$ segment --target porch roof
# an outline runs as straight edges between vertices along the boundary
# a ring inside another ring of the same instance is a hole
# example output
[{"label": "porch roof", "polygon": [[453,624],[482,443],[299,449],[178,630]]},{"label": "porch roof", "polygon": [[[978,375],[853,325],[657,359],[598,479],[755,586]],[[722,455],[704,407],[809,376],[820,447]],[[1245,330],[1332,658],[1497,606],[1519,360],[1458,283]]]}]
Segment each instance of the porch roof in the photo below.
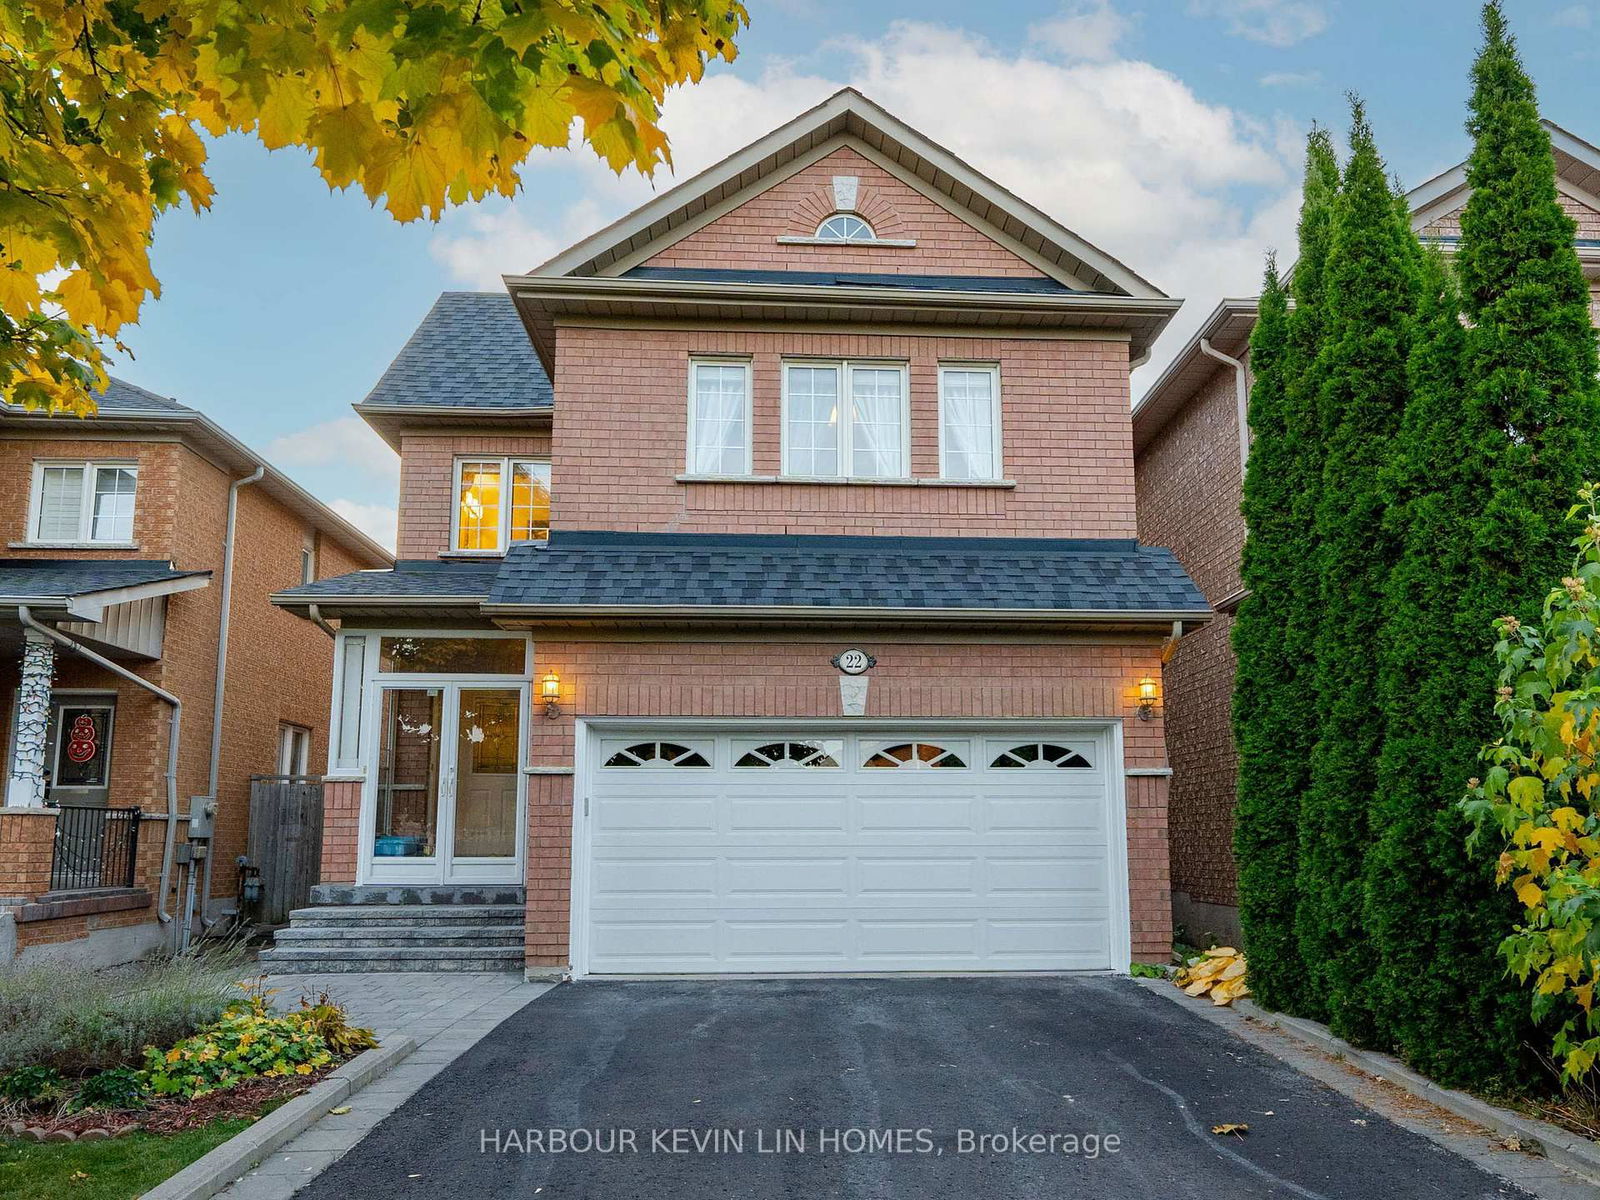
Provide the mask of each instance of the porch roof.
[{"label": "porch roof", "polygon": [[304,616],[313,604],[331,614],[356,613],[379,615],[390,612],[465,609],[475,616],[478,606],[487,598],[501,563],[499,559],[468,560],[399,560],[392,569],[368,570],[320,580],[272,594],[271,602]]},{"label": "porch roof", "polygon": [[149,559],[80,559],[0,558],[0,614],[24,605],[39,614],[97,622],[108,607],[208,586],[210,570],[177,570],[170,561]]}]

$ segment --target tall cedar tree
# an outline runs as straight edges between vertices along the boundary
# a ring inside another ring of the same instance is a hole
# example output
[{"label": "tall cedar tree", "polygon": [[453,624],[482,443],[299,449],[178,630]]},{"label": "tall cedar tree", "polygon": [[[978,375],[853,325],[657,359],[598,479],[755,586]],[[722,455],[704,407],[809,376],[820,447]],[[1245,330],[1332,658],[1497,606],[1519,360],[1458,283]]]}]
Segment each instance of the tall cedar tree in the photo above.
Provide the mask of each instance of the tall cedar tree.
[{"label": "tall cedar tree", "polygon": [[1391,193],[1362,103],[1352,98],[1351,152],[1337,204],[1326,281],[1326,324],[1315,370],[1327,443],[1316,522],[1321,582],[1315,649],[1319,725],[1301,814],[1296,925],[1309,986],[1322,996],[1331,1028],[1351,1041],[1371,1043],[1377,1035],[1371,984],[1375,955],[1363,925],[1364,861],[1372,830],[1369,810],[1375,787],[1383,729],[1374,643],[1395,548],[1385,526],[1384,477],[1406,401],[1409,328],[1417,296],[1416,242]]},{"label": "tall cedar tree", "polygon": [[[1308,1015],[1323,1015],[1316,997],[1306,992],[1295,926],[1298,821],[1317,729],[1313,648],[1317,622],[1314,606],[1319,577],[1314,524],[1322,474],[1324,440],[1312,367],[1322,341],[1326,266],[1331,242],[1333,211],[1341,179],[1328,131],[1314,127],[1308,140],[1296,262],[1278,365],[1273,365],[1271,275],[1261,311],[1269,330],[1263,356],[1252,337],[1252,364],[1257,389],[1279,387],[1258,417],[1253,391],[1251,421],[1256,425],[1245,486],[1246,541],[1243,582],[1251,591],[1241,606],[1234,636],[1239,668],[1234,727],[1240,755],[1236,836],[1241,920],[1252,965],[1252,988],[1266,1005]],[[1275,427],[1283,445],[1275,448],[1268,427]],[[1285,511],[1291,519],[1285,524],[1275,518]],[[1269,415],[1280,404],[1282,416]]]},{"label": "tall cedar tree", "polygon": [[[1454,631],[1441,630],[1430,670],[1458,689],[1460,705],[1448,737],[1439,738],[1437,802],[1452,816],[1460,779],[1476,766],[1473,750],[1499,734],[1492,716],[1494,617],[1508,613],[1536,623],[1549,579],[1561,576],[1570,561],[1571,528],[1563,519],[1580,484],[1600,474],[1600,370],[1586,284],[1574,247],[1575,225],[1559,205],[1550,139],[1539,121],[1536,92],[1520,61],[1498,2],[1483,9],[1484,45],[1473,67],[1468,130],[1474,141],[1466,172],[1470,189],[1456,263],[1466,318],[1464,407],[1457,435],[1459,450],[1471,459],[1470,500],[1460,509],[1468,568],[1461,573]],[[1417,1053],[1443,1075],[1467,1081],[1501,1076],[1511,1065],[1495,1059],[1495,1047],[1516,1044],[1526,1012],[1507,996],[1495,947],[1516,919],[1512,900],[1491,888],[1491,865],[1452,842],[1465,827],[1442,814],[1436,891],[1419,886],[1413,901],[1433,931],[1440,995],[1424,1000],[1439,1017],[1438,1046]]]},{"label": "tall cedar tree", "polygon": [[1471,514],[1481,505],[1482,473],[1471,455],[1462,455],[1467,335],[1456,280],[1436,246],[1423,259],[1421,299],[1409,363],[1410,395],[1387,482],[1392,536],[1402,548],[1389,580],[1380,647],[1381,693],[1386,712],[1378,787],[1373,803],[1374,842],[1366,858],[1366,924],[1379,958],[1374,989],[1387,1037],[1409,1062],[1445,1083],[1486,1086],[1513,1081],[1529,1031],[1527,1008],[1493,955],[1498,933],[1509,929],[1504,903],[1491,892],[1486,865],[1469,860],[1456,804],[1488,732],[1482,629],[1462,630],[1457,611],[1474,584]]},{"label": "tall cedar tree", "polygon": [[1307,664],[1286,654],[1287,609],[1295,602],[1294,579],[1303,545],[1292,511],[1299,480],[1298,446],[1289,429],[1286,365],[1290,334],[1288,297],[1269,255],[1258,318],[1249,343],[1253,379],[1248,408],[1251,448],[1244,480],[1242,506],[1247,531],[1240,577],[1246,592],[1231,635],[1237,661],[1233,706],[1239,782],[1234,836],[1241,922],[1249,955],[1251,989],[1259,1002],[1276,1011],[1293,1007],[1301,970],[1294,937],[1296,828],[1305,759],[1287,762],[1303,727],[1295,698],[1308,679]]}]

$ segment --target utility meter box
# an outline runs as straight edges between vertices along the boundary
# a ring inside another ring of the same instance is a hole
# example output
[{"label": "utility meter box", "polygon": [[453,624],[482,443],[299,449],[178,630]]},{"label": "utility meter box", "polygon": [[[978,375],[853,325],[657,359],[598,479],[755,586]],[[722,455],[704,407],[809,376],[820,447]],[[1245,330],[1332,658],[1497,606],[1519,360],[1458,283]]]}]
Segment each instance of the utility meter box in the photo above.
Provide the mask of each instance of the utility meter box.
[{"label": "utility meter box", "polygon": [[211,839],[214,835],[214,819],[216,808],[213,798],[206,796],[192,796],[188,822],[189,826],[188,835],[191,839]]}]

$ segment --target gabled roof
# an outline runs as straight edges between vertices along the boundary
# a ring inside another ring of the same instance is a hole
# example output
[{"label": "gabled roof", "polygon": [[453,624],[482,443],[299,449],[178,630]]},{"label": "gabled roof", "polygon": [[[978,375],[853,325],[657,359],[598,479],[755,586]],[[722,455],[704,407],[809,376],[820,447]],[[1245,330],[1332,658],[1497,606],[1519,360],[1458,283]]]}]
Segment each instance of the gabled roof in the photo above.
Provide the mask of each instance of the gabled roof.
[{"label": "gabled roof", "polygon": [[735,206],[746,197],[822,156],[843,138],[851,141],[891,173],[1029,258],[1044,273],[1071,285],[1113,295],[1161,299],[1165,294],[1113,257],[1095,247],[907,125],[856,90],[849,87],[534,269],[531,275],[617,275]]},{"label": "gabled roof", "polygon": [[1232,370],[1228,365],[1205,351],[1207,347],[1237,360],[1245,354],[1258,312],[1258,301],[1254,298],[1224,298],[1199,329],[1168,364],[1133,408],[1133,429],[1135,452],[1141,451],[1174,413],[1219,370]]},{"label": "gabled roof", "polygon": [[14,609],[23,604],[39,614],[64,615],[96,622],[109,606],[208,586],[211,571],[175,570],[170,561],[142,559],[46,559],[0,558],[0,609]]},{"label": "gabled roof", "polygon": [[190,440],[196,449],[226,470],[249,474],[259,467],[266,471],[258,486],[320,531],[347,548],[360,561],[375,565],[392,561],[391,554],[198,410],[113,376],[106,390],[97,397],[97,414],[90,418],[30,411],[14,405],[0,404],[0,433],[71,432],[71,426],[99,431],[124,433],[136,438],[154,433],[175,433]]},{"label": "gabled roof", "polygon": [[[1587,142],[1546,118],[1541,118],[1541,124],[1549,135],[1556,162],[1558,189],[1573,198],[1600,212],[1600,149]],[[1467,163],[1463,161],[1407,192],[1407,201],[1412,213],[1412,228],[1419,231],[1431,223],[1463,206],[1470,195],[1466,177]]]},{"label": "gabled roof", "polygon": [[354,410],[394,445],[398,424],[419,418],[444,417],[469,412],[475,416],[533,416],[549,413],[554,398],[550,379],[535,353],[511,297],[503,292],[443,292],[365,399]]}]

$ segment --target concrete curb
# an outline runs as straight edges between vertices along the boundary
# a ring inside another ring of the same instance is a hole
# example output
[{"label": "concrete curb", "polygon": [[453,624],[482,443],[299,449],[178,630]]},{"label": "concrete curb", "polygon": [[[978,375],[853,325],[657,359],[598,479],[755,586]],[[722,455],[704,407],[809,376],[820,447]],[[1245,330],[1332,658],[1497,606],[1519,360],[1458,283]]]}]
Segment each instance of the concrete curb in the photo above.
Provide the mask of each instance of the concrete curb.
[{"label": "concrete curb", "polygon": [[[1507,1138],[1515,1138],[1528,1147],[1537,1147],[1549,1160],[1583,1177],[1587,1181],[1600,1184],[1600,1146],[1550,1123],[1494,1105],[1462,1091],[1443,1087],[1423,1076],[1388,1054],[1355,1048],[1317,1022],[1266,1011],[1247,998],[1235,999],[1230,1009],[1237,1018],[1253,1020],[1283,1032],[1404,1091]],[[1168,981],[1143,981],[1148,987],[1187,1008],[1181,993]],[[1207,1015],[1224,1022],[1230,1006],[1218,1007],[1206,1002]]]},{"label": "concrete curb", "polygon": [[206,1200],[242,1176],[327,1113],[408,1057],[417,1046],[412,1038],[395,1035],[383,1046],[364,1052],[335,1070],[305,1093],[288,1102],[142,1195],[141,1200]]}]

